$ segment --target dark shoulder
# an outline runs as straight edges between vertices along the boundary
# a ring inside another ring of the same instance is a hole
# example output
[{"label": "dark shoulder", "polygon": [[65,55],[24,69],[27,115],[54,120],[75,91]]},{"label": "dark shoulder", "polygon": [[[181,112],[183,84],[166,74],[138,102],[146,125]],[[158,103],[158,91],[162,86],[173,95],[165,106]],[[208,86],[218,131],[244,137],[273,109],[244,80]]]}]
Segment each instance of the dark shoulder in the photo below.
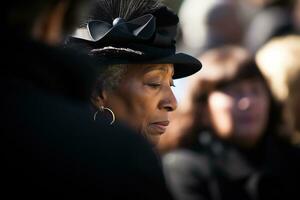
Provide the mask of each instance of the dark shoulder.
[{"label": "dark shoulder", "polygon": [[[20,88],[7,93],[1,100],[1,109],[3,114],[1,118],[1,132],[2,136],[1,143],[3,163],[6,174],[2,176],[2,180],[7,181],[6,190],[16,188],[25,194],[33,194],[33,190],[51,194],[58,193],[77,195],[83,194],[98,195],[110,194],[111,199],[127,199],[135,194],[140,196],[144,193],[150,195],[150,186],[156,193],[151,196],[167,195],[161,170],[156,156],[149,145],[143,138],[126,127],[117,124],[113,127],[102,123],[95,123],[89,118],[85,103],[67,98],[63,96],[56,96],[35,88]],[[12,182],[18,180],[18,185]]]}]

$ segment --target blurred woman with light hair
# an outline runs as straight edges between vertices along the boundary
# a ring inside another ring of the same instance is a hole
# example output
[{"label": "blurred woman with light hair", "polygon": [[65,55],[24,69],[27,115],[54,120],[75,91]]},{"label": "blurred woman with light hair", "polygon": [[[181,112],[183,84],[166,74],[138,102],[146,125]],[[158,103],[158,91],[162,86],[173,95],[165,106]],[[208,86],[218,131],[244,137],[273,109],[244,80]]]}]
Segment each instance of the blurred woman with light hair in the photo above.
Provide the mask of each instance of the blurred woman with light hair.
[{"label": "blurred woman with light hair", "polygon": [[260,193],[261,199],[295,199],[294,195],[299,195],[300,159],[300,107],[299,103],[300,99],[300,93],[299,89],[300,83],[300,62],[299,58],[300,54],[300,36],[296,35],[291,35],[289,36],[274,38],[259,50],[256,55],[256,59],[259,67],[264,75],[267,79],[275,96],[284,106],[283,108],[285,124],[287,125],[286,132],[291,132],[290,138],[294,145],[286,146],[282,146],[279,150],[281,156],[273,157],[277,159],[272,161],[274,168],[270,171],[266,172],[261,178],[259,191]]},{"label": "blurred woman with light hair", "polygon": [[294,142],[300,144],[300,106],[298,103],[300,100],[300,93],[299,89],[300,83],[300,62],[299,58],[300,52],[300,36],[296,35],[289,36],[276,38],[272,40],[268,43],[261,49],[257,52],[256,58],[259,67],[268,80],[270,84],[272,91],[277,99],[282,102],[285,106],[284,113],[286,122],[292,130],[294,134],[292,138]]}]

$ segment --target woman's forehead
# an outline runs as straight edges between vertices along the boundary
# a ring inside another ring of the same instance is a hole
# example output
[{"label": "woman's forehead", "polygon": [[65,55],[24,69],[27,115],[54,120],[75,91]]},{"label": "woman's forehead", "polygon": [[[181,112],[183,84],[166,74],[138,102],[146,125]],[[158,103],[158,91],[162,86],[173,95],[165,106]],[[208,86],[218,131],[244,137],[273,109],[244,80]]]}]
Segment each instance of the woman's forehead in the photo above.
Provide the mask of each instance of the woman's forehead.
[{"label": "woman's forehead", "polygon": [[135,64],[130,66],[133,66],[130,68],[134,71],[139,71],[143,73],[146,73],[154,71],[161,71],[165,73],[171,73],[173,76],[174,72],[174,68],[173,64]]}]

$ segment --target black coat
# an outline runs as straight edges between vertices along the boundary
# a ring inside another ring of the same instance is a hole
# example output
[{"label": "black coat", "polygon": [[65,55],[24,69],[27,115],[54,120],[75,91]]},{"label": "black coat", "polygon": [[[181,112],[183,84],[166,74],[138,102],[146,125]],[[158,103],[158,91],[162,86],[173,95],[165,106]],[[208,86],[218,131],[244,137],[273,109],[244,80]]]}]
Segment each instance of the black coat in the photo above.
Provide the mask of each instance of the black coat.
[{"label": "black coat", "polygon": [[258,181],[265,168],[267,160],[265,160],[267,153],[265,142],[250,150],[242,149],[237,146],[214,137],[208,133],[204,132],[199,135],[199,139],[192,145],[188,147],[179,149],[169,153],[164,156],[163,160],[165,172],[169,186],[174,195],[175,199],[182,200],[252,200],[258,198]]},{"label": "black coat", "polygon": [[256,147],[247,150],[230,143],[225,142],[203,131],[199,136],[198,141],[188,147],[176,150],[165,155],[163,161],[168,184],[176,199],[181,200],[240,200],[299,199],[300,163],[300,148],[295,146],[293,147],[282,138],[267,134]]},{"label": "black coat", "polygon": [[70,52],[57,48],[49,47],[34,41],[22,38],[12,32],[8,32],[1,38],[2,52],[1,59],[2,63],[1,70],[1,99],[0,103],[1,117],[0,121],[1,133],[1,195],[43,198],[48,197],[85,197],[94,196],[98,199],[169,199],[170,197],[166,189],[160,166],[157,157],[148,143],[141,137],[121,125],[110,126],[92,121],[87,108],[90,93],[94,79],[95,73],[88,61]]},{"label": "black coat", "polygon": [[275,200],[290,199],[299,199],[300,166],[300,146],[293,146],[285,142],[279,141],[277,146],[274,150],[269,157],[272,157],[268,161],[268,166],[266,171],[262,174],[258,183],[258,195],[260,200],[267,200],[271,199]]}]

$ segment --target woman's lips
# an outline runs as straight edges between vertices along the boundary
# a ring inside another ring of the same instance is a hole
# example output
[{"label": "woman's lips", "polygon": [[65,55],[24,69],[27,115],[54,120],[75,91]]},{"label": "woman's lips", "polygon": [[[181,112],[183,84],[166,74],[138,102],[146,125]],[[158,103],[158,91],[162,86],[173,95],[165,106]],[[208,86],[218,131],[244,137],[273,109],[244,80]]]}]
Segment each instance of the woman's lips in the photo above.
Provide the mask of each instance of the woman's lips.
[{"label": "woman's lips", "polygon": [[168,124],[169,126],[169,121],[159,121],[161,122],[157,122],[151,123],[151,126],[155,129],[158,134],[162,134],[166,131]]},{"label": "woman's lips", "polygon": [[244,124],[248,124],[257,123],[258,120],[259,122],[259,119],[254,116],[247,115],[249,116],[240,116],[237,121]]}]

